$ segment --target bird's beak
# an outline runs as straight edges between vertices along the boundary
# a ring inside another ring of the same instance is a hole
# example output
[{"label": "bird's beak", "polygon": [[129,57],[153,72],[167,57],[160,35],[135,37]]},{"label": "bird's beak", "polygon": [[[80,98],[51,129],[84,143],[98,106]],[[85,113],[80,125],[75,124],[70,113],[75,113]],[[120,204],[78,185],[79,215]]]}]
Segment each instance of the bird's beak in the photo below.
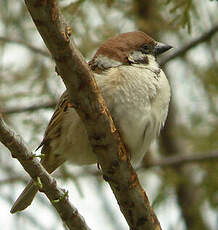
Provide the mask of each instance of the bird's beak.
[{"label": "bird's beak", "polygon": [[172,48],[172,46],[162,43],[158,42],[155,47],[155,55],[157,56],[167,51]]}]

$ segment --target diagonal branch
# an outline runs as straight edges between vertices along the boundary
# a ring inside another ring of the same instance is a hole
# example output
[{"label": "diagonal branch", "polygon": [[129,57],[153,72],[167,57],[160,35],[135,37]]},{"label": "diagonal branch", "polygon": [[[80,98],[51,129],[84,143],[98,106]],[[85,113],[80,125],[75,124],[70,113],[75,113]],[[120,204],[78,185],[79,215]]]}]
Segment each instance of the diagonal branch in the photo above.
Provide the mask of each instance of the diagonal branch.
[{"label": "diagonal branch", "polygon": [[216,25],[199,37],[193,40],[176,51],[167,57],[161,60],[160,63],[162,66],[166,64],[168,62],[178,57],[180,57],[186,54],[186,52],[193,48],[201,43],[205,42],[211,39],[213,35],[217,33],[218,31],[218,24]]},{"label": "diagonal branch", "polygon": [[71,102],[83,121],[87,131],[91,145],[101,167],[104,175],[104,179],[108,181],[118,201],[120,208],[128,223],[131,229],[146,230],[160,230],[161,228],[158,220],[151,207],[148,199],[140,184],[137,176],[130,163],[124,146],[121,141],[119,134],[113,123],[112,119],[101,95],[100,94],[92,73],[81,54],[76,47],[73,41],[69,37],[69,28],[64,21],[62,16],[58,8],[55,0],[25,0],[28,9],[37,28],[56,63],[56,67],[57,71],[62,78],[66,86]]},{"label": "diagonal branch", "polygon": [[23,167],[27,172],[35,181],[40,179],[42,186],[41,192],[44,192],[61,217],[63,222],[68,226],[70,230],[87,230],[90,228],[86,224],[82,216],[78,212],[76,208],[70,203],[67,196],[65,192],[57,186],[57,183],[53,177],[51,177],[49,173],[45,170],[37,159],[33,156],[31,152],[25,144],[22,138],[19,136],[6,125],[3,120],[0,113],[0,141],[11,151],[12,157],[17,158]]},{"label": "diagonal branch", "polygon": [[49,53],[39,48],[33,46],[25,42],[26,41],[12,39],[7,37],[0,36],[0,41],[10,43],[18,44],[23,46],[36,53],[43,55],[45,57],[51,58],[50,57]]}]

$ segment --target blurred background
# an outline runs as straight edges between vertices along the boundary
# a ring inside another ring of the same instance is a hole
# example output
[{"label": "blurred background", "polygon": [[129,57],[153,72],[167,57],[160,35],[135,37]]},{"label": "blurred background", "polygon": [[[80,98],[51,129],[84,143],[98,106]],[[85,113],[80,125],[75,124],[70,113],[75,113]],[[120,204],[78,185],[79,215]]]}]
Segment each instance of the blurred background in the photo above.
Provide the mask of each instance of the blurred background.
[{"label": "blurred background", "polygon": [[[124,32],[139,30],[146,32],[157,40],[170,44],[175,48],[162,57],[160,61],[170,82],[172,89],[172,98],[167,123],[160,136],[151,147],[138,171],[139,178],[159,219],[163,230],[218,230],[218,51],[218,2],[207,0],[157,0],[153,1],[139,0],[77,0],[61,0],[59,5],[68,23],[72,28],[72,36],[87,61],[90,60],[100,43],[111,36]],[[23,1],[12,1],[0,0],[0,111],[3,115],[6,122],[23,137],[32,150],[36,149],[42,139],[46,127],[59,97],[64,90],[64,86],[60,78],[55,72],[55,65],[49,54],[30,17]],[[101,177],[96,166],[77,167],[67,163],[54,174],[58,181],[59,185],[69,191],[70,199],[84,217],[91,229],[100,230],[123,230],[128,228],[109,187]],[[6,148],[0,143],[0,226],[4,226],[4,230],[15,229],[47,230],[58,229],[64,229],[62,222],[51,205],[43,194],[38,194],[34,202],[27,210],[15,215],[10,214],[10,207],[29,179],[29,177],[17,160],[13,159]]]}]

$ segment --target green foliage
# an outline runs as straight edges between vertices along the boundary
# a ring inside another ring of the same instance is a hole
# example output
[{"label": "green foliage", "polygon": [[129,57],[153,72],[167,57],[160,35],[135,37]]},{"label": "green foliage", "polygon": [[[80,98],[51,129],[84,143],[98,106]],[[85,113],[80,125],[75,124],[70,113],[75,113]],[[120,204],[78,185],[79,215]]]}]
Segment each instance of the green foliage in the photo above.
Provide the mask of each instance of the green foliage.
[{"label": "green foliage", "polygon": [[191,18],[192,13],[196,13],[196,8],[195,10],[196,5],[195,5],[193,0],[180,0],[176,1],[172,0],[166,0],[168,1],[165,3],[170,5],[170,13],[172,17],[172,19],[171,23],[178,28],[180,27],[187,28],[188,32],[191,33],[192,24],[191,23]]}]

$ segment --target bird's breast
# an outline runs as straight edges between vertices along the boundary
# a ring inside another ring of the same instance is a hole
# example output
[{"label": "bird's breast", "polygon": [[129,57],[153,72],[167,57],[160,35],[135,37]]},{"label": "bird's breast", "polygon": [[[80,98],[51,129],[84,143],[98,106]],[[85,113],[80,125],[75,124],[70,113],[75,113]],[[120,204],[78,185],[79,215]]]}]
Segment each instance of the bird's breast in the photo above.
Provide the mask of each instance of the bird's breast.
[{"label": "bird's breast", "polygon": [[128,148],[131,154],[132,162],[137,163],[144,155],[153,139],[158,135],[161,127],[164,123],[167,115],[170,96],[170,90],[169,85],[164,73],[158,68],[159,71],[154,71],[154,69],[147,66],[139,65],[133,66],[122,66],[114,68],[107,72],[105,77],[96,77],[98,85],[112,116],[116,126],[119,130],[125,144]]}]

